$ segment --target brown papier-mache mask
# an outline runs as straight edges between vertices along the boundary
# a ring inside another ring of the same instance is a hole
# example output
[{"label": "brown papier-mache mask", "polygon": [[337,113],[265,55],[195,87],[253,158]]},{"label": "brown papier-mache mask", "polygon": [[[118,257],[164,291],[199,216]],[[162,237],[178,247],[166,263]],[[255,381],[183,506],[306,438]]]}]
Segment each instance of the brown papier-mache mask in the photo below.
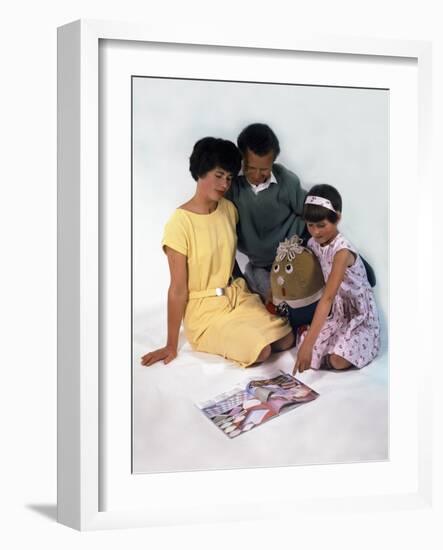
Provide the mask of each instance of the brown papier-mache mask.
[{"label": "brown papier-mache mask", "polygon": [[312,251],[302,245],[302,240],[298,235],[295,235],[279,244],[274,262],[271,269],[271,275],[270,279],[273,298],[273,303],[277,306],[284,302],[293,308],[303,307],[311,304],[319,300],[323,292],[325,283],[320,265],[316,257]]}]

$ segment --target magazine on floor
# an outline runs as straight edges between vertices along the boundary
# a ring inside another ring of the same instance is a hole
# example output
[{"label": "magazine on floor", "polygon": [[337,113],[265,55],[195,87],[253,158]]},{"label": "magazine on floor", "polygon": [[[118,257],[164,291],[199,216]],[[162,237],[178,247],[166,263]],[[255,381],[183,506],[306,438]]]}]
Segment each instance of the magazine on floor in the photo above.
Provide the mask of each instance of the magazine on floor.
[{"label": "magazine on floor", "polygon": [[229,437],[233,438],[258,426],[269,420],[303,404],[314,400],[319,396],[317,392],[288,373],[282,373],[272,378],[257,378],[249,380],[245,385],[236,387],[230,391],[219,395],[210,400],[198,404],[198,406],[211,422]]}]

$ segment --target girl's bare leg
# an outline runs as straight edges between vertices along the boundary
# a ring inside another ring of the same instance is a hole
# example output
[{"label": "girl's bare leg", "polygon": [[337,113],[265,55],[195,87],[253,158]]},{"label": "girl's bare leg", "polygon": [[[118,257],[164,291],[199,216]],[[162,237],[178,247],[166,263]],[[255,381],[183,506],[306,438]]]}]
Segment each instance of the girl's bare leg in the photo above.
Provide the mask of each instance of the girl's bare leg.
[{"label": "girl's bare leg", "polygon": [[330,354],[328,358],[329,359],[329,363],[334,369],[341,370],[348,368],[353,365],[349,362],[349,361],[338,355],[334,354]]},{"label": "girl's bare leg", "polygon": [[286,350],[290,348],[294,345],[295,341],[295,337],[292,331],[284,337],[276,341],[271,344],[272,350],[274,352],[278,352]]}]

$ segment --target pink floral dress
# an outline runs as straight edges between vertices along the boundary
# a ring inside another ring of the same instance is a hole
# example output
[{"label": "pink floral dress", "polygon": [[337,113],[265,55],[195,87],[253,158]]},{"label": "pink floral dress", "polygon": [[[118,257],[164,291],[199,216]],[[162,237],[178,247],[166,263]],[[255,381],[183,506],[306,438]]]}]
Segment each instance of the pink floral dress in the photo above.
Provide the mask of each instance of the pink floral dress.
[{"label": "pink floral dress", "polygon": [[[313,348],[311,368],[319,370],[323,358],[329,354],[336,354],[346,359],[354,366],[360,368],[365,366],[377,356],[380,346],[380,332],[378,315],[373,292],[368,282],[365,268],[361,259],[351,244],[339,233],[333,241],[322,248],[312,237],[308,242],[308,246],[318,257],[326,282],[330,274],[334,256],[339,250],[348,249],[356,255],[356,259],[353,265],[346,269],[344,280],[340,286],[334,300],[331,312],[324,324]],[[305,339],[303,333],[300,343]]]}]

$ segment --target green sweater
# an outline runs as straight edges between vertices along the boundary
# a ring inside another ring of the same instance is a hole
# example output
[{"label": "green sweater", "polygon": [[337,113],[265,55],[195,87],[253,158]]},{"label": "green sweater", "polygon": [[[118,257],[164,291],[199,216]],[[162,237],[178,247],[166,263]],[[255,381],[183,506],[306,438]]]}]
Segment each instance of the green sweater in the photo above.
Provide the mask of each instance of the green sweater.
[{"label": "green sweater", "polygon": [[238,176],[233,182],[225,197],[233,202],[238,211],[239,221],[237,225],[238,249],[247,256],[252,264],[259,267],[270,267],[274,260],[277,247],[279,243],[295,234],[301,235],[305,225],[302,217],[303,205],[306,193],[301,187],[299,179],[295,174],[279,164],[274,164],[272,171],[278,183],[273,183],[266,189],[255,194],[244,176]]}]

